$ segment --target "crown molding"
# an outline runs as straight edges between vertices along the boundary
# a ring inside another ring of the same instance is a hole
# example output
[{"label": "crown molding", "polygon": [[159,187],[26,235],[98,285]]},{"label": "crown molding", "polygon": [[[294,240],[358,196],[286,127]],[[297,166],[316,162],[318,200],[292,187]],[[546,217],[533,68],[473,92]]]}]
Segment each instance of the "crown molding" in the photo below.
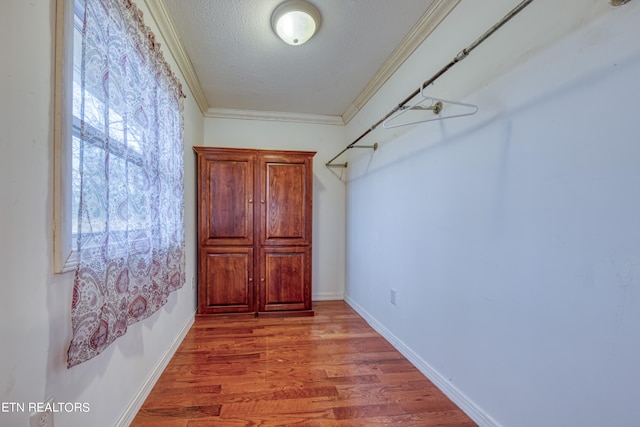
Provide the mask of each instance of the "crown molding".
[{"label": "crown molding", "polygon": [[385,62],[378,70],[374,76],[342,115],[343,121],[346,125],[373,96],[396,71],[415,50],[459,3],[461,0],[435,0]]},{"label": "crown molding", "polygon": [[341,126],[345,124],[340,116],[324,115],[285,112],[263,111],[220,108],[209,108],[205,114],[205,117],[214,118],[224,118],[250,120],[277,121],[286,122],[305,123],[331,125],[336,125]]},{"label": "crown molding", "polygon": [[414,51],[458,4],[462,0],[435,0],[410,31],[348,108],[341,116],[317,115],[298,113],[240,110],[220,108],[211,108],[207,101],[192,63],[177,33],[171,17],[163,0],[145,0],[146,5],[159,29],[161,35],[166,43],[202,113],[206,117],[293,122],[338,125],[344,125],[348,123],[385,83]]},{"label": "crown molding", "polygon": [[166,43],[169,50],[172,55],[200,109],[203,114],[209,109],[209,106],[193,66],[184,46],[179,38],[171,17],[163,0],[145,0],[145,3],[160,31],[161,35]]}]

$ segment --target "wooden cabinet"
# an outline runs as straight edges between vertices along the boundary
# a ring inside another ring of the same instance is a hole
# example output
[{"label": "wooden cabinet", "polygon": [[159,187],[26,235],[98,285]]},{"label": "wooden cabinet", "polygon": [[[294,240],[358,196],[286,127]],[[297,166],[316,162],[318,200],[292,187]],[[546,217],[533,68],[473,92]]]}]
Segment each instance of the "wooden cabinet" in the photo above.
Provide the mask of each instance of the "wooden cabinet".
[{"label": "wooden cabinet", "polygon": [[230,149],[211,147],[194,147],[197,156],[198,226],[198,314],[243,313],[312,315],[311,298],[312,204],[313,175],[312,168],[313,152]]}]

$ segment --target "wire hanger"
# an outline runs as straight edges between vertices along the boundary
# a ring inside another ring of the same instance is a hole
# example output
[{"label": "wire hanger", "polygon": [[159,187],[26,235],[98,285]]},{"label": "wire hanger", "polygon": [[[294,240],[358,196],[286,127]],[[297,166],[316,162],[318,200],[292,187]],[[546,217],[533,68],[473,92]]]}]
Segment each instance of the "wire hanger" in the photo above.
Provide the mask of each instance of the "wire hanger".
[{"label": "wire hanger", "polygon": [[[476,105],[452,101],[424,96],[424,87],[420,87],[420,99],[412,105],[402,107],[383,122],[383,127],[387,129],[427,122],[472,115],[479,111]],[[434,116],[431,118],[422,119],[409,122],[404,122],[392,124],[390,123],[409,111],[433,111]],[[463,107],[463,111],[446,115],[441,114],[446,104]],[[426,101],[430,104],[425,105]]]}]

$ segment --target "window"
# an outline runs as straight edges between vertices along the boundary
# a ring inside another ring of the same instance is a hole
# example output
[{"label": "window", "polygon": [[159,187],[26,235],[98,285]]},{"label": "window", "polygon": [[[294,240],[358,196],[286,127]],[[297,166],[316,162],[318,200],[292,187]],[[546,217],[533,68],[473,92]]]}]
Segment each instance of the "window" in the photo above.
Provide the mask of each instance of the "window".
[{"label": "window", "polygon": [[[110,159],[110,175],[118,180],[120,184],[126,183],[129,201],[126,214],[121,213],[107,220],[108,211],[100,197],[100,189],[108,186],[103,175],[91,174],[85,178],[85,186],[96,186],[96,191],[84,191],[87,196],[81,208],[93,211],[86,216],[85,239],[104,232],[108,223],[112,234],[144,229],[146,216],[145,207],[145,175],[143,169],[144,160],[142,156],[142,131],[135,120],[128,120],[125,125],[124,111],[114,111],[114,105],[126,110],[126,103],[112,103],[107,105],[101,91],[85,81],[84,90],[82,84],[82,31],[84,12],[84,1],[74,1],[73,69],[72,150],[71,170],[72,168],[71,233],[72,248],[77,248],[78,243],[79,217],[76,213],[80,211],[81,176],[80,171],[82,167],[90,171],[101,170],[106,156]],[[86,240],[85,246],[96,243],[90,240]],[[109,130],[108,143],[104,128]]]},{"label": "window", "polygon": [[126,331],[128,325],[147,317],[166,303],[168,295],[184,284],[183,138],[183,110],[181,85],[170,69],[136,5],[129,0],[59,0],[56,54],[56,141],[55,214],[56,268],[58,272],[75,271],[72,311],[73,336],[68,353],[69,367],[94,357]]},{"label": "window", "polygon": [[[118,229],[122,231],[134,224],[134,218],[138,216],[137,227],[142,229],[144,213],[140,209],[145,205],[139,201],[144,196],[143,191],[138,184],[143,182],[140,133],[134,122],[129,122],[126,127],[126,143],[124,136],[125,132],[124,119],[120,113],[110,108],[106,115],[104,100],[89,87],[84,92],[84,102],[81,82],[82,74],[82,31],[84,11],[84,1],[65,0],[58,2],[60,7],[72,9],[68,11],[59,10],[59,14],[66,15],[59,18],[59,25],[69,27],[70,33],[63,45],[57,47],[61,56],[60,73],[59,78],[68,78],[61,68],[64,63],[72,65],[71,81],[58,81],[57,97],[66,98],[65,105],[59,105],[56,144],[59,148],[57,158],[58,179],[56,179],[57,201],[55,232],[56,242],[56,273],[76,270],[78,263],[78,215],[80,199],[80,175],[79,170],[81,162],[103,162],[107,150],[112,159],[122,158],[121,162],[114,161],[112,167],[122,170],[126,170],[130,177],[129,182],[136,185],[131,186],[129,196],[133,202],[128,207],[128,225],[123,221],[111,221],[111,230]],[[84,209],[94,209],[92,217],[100,215],[95,209],[100,206],[100,200],[84,200]],[[92,228],[97,232],[104,232],[105,220],[95,221],[84,225]],[[104,140],[105,117],[109,117],[109,144]],[[81,138],[80,134],[83,123],[85,127],[85,133],[91,138]],[[100,178],[93,175],[92,180]],[[82,124],[81,114],[84,120]]]}]

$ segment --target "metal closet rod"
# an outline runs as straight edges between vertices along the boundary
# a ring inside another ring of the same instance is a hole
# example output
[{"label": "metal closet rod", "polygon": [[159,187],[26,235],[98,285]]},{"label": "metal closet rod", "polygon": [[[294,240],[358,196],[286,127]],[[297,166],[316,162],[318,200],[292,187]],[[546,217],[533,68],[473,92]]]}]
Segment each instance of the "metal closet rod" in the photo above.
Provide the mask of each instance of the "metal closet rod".
[{"label": "metal closet rod", "polygon": [[357,143],[371,132],[392,115],[402,108],[422,90],[429,86],[456,64],[465,58],[478,46],[532,2],[534,0],[524,0],[494,25],[472,43],[460,52],[446,65],[438,71],[429,79],[424,82],[421,87],[414,91],[377,122],[374,124],[339,153],[326,163],[326,167],[347,167],[347,163],[341,164],[333,164],[334,161],[345,152],[354,147]]}]

